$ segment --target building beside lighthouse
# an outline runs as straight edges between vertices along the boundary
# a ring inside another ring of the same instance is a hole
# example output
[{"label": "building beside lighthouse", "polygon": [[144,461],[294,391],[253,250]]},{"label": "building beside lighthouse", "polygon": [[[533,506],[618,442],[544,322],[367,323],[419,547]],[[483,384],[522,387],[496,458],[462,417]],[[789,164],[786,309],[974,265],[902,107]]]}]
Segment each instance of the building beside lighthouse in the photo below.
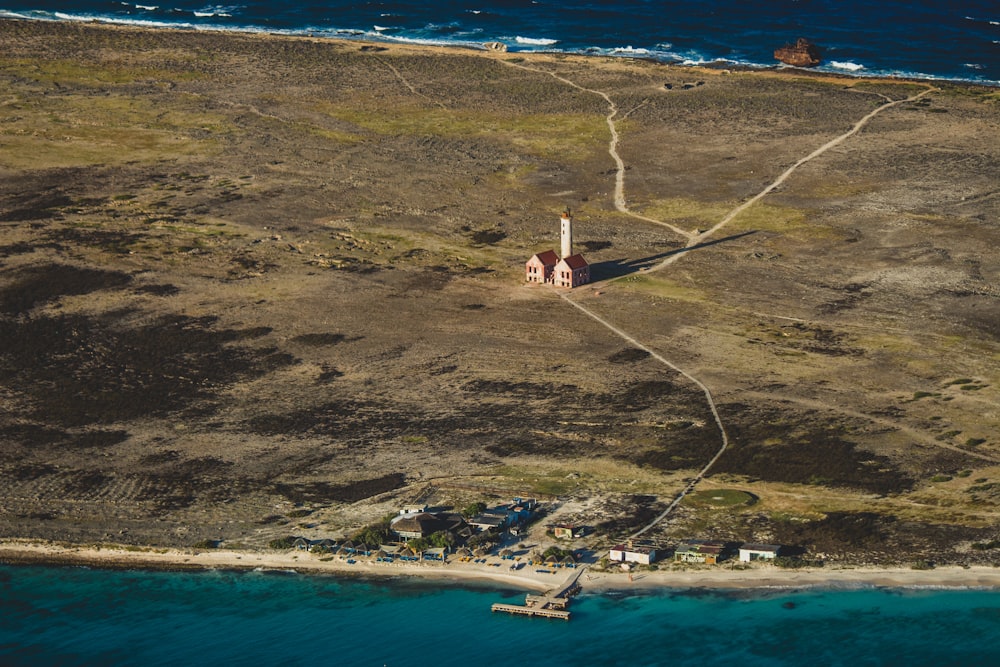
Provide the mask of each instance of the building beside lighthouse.
[{"label": "building beside lighthouse", "polygon": [[560,241],[561,257],[551,250],[533,255],[526,263],[526,281],[531,282],[552,284],[559,287],[566,287],[570,288],[589,283],[590,279],[590,266],[581,254],[572,254],[572,216],[568,210],[563,212],[560,221]]}]

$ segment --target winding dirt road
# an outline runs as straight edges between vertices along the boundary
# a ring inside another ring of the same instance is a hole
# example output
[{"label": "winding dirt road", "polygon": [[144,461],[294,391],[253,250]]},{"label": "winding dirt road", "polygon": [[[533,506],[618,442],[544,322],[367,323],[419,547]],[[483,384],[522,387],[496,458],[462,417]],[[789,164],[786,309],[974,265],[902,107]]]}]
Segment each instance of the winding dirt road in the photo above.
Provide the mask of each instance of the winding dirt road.
[{"label": "winding dirt road", "polygon": [[[734,208],[712,227],[701,233],[687,231],[669,223],[638,214],[629,209],[625,197],[625,165],[618,151],[619,137],[616,118],[620,110],[608,92],[584,87],[557,73],[501,60],[509,66],[536,73],[546,74],[578,90],[600,96],[607,102],[609,111],[606,118],[610,133],[608,152],[616,166],[614,205],[617,210],[635,219],[664,227],[687,239],[685,248],[672,254],[650,270],[657,271],[672,265],[691,250],[703,244],[741,214],[783,184],[799,167],[820,156],[858,133],[877,115],[893,107],[918,100],[937,89],[929,86],[926,90],[903,99],[887,101],[857,121],[847,132],[830,140],[793,164],[757,194]],[[562,299],[631,345],[647,352],[656,360],[687,379],[703,392],[720,434],[720,448],[693,479],[685,486],[663,512],[630,537],[639,537],[666,519],[683,499],[711,469],[729,446],[729,440],[714,398],[709,388],[696,377],[640,342],[632,335],[604,319],[588,308],[571,298],[570,292],[558,292]],[[925,443],[953,449],[909,427],[881,420],[918,438]],[[880,421],[868,415],[839,409],[861,418]],[[954,448],[962,453],[989,460],[989,457]],[[823,404],[828,409],[837,409]]]}]

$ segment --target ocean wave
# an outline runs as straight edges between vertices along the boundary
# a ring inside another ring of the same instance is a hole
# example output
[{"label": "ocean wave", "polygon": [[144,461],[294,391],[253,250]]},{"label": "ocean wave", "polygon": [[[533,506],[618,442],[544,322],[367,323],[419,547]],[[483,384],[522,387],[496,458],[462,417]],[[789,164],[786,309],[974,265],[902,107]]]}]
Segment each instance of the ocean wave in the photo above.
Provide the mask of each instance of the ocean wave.
[{"label": "ocean wave", "polygon": [[155,6],[143,5],[136,4],[135,7],[142,10],[147,11],[155,11],[159,9],[159,6]]},{"label": "ocean wave", "polygon": [[994,26],[1000,26],[1000,21],[996,20],[980,18],[975,17],[971,16],[965,16],[964,18],[970,21],[983,23],[987,23]]},{"label": "ocean wave", "polygon": [[223,17],[227,18],[233,16],[233,13],[243,8],[236,6],[208,6],[192,12],[196,17],[202,18]]},{"label": "ocean wave", "polygon": [[648,55],[651,53],[649,49],[643,48],[635,48],[630,45],[623,47],[616,47],[611,50],[611,53],[618,55],[622,55],[643,56]]},{"label": "ocean wave", "polygon": [[364,33],[366,37],[387,42],[393,42],[418,45],[435,46],[450,46],[481,47],[480,42],[468,41],[458,41],[454,39],[448,39],[424,37],[411,37],[399,35],[393,35],[382,33],[372,32],[370,33]]},{"label": "ocean wave", "polygon": [[515,41],[520,44],[538,46],[550,46],[556,44],[560,40],[545,38],[535,38],[516,36]]},{"label": "ocean wave", "polygon": [[7,18],[29,20],[36,19],[36,18],[40,20],[43,17],[36,17],[18,13],[8,10],[0,9],[0,18]]},{"label": "ocean wave", "polygon": [[53,12],[52,15],[56,20],[74,22],[96,22],[109,24],[153,28],[162,28],[166,27],[191,29],[200,27],[194,24],[185,22],[164,22],[160,21],[115,17],[84,15],[76,15],[59,12]]},{"label": "ocean wave", "polygon": [[829,65],[834,68],[839,69],[855,72],[866,68],[863,65],[851,62],[830,61]]}]

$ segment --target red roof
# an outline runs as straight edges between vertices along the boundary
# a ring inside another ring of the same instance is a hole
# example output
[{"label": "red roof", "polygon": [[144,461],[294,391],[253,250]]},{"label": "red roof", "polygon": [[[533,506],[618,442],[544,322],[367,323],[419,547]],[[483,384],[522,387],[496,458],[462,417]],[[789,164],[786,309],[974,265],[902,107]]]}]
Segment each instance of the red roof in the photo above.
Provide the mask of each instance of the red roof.
[{"label": "red roof", "polygon": [[533,255],[531,259],[537,258],[545,266],[553,266],[558,263],[559,259],[557,254],[552,250],[549,250]]},{"label": "red roof", "polygon": [[568,265],[570,269],[574,270],[587,267],[588,263],[580,253],[563,259],[564,262]]}]

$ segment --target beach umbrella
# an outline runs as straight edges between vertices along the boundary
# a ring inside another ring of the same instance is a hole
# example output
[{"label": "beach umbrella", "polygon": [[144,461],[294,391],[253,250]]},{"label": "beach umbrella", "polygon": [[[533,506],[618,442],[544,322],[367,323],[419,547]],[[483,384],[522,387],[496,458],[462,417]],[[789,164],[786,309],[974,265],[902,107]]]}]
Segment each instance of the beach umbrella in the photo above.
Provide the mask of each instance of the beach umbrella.
[{"label": "beach umbrella", "polygon": [[507,558],[513,557],[514,553],[511,549],[505,549],[501,551],[499,555],[502,557]]},{"label": "beach umbrella", "polygon": [[489,555],[489,549],[482,547],[478,547],[473,551],[473,555],[477,557],[483,557]]},{"label": "beach umbrella", "polygon": [[466,557],[472,555],[472,551],[466,547],[462,547],[456,551],[456,555],[460,557]]}]

